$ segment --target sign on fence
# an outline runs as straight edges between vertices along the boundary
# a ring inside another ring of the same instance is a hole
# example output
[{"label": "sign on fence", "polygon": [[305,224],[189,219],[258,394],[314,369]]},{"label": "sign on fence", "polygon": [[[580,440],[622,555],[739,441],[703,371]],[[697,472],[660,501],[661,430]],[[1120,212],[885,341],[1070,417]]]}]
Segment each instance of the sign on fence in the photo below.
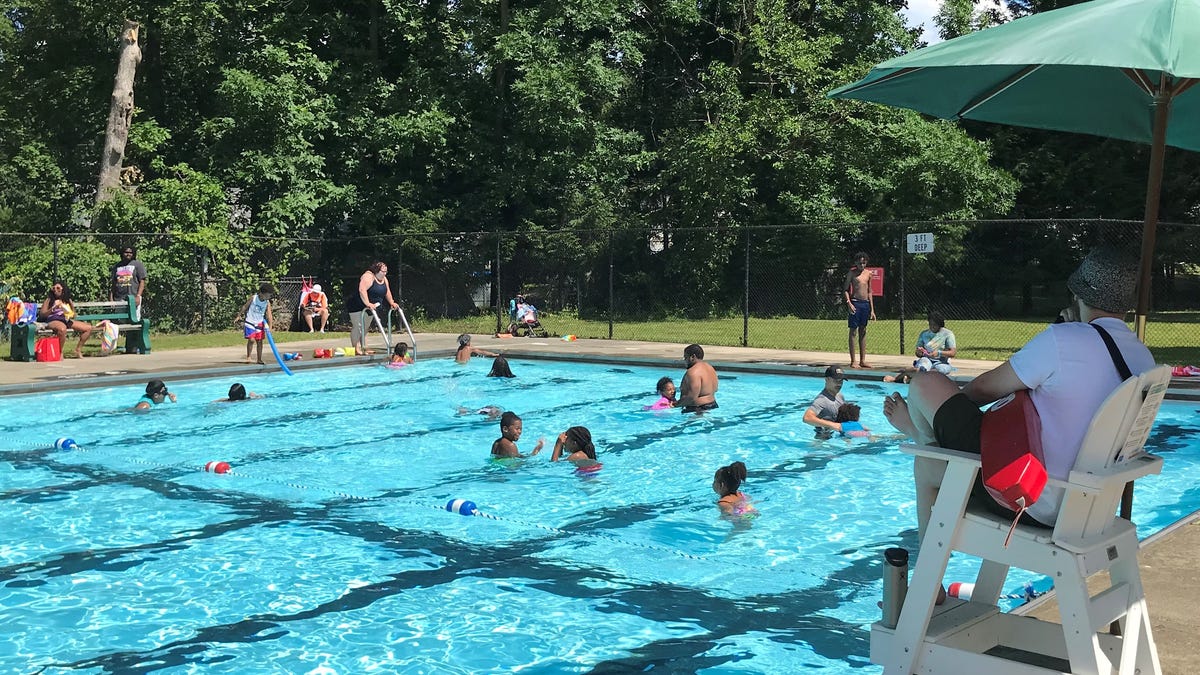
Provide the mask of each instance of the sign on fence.
[{"label": "sign on fence", "polygon": [[907,249],[908,253],[930,253],[934,251],[934,237],[932,233],[915,233],[907,235]]},{"label": "sign on fence", "polygon": [[869,284],[871,295],[876,296],[882,296],[884,293],[884,267],[868,267],[867,269],[871,272],[871,276]]}]

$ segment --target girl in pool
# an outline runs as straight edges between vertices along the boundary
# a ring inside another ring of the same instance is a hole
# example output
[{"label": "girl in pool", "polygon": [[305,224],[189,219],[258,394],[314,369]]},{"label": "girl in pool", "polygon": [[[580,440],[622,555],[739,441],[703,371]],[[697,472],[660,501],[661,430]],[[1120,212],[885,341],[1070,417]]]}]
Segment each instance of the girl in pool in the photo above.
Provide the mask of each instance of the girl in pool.
[{"label": "girl in pool", "polygon": [[[523,425],[521,418],[509,410],[503,413],[500,420],[501,437],[492,443],[491,456],[498,458],[510,458],[525,457],[518,450],[516,443],[522,435]],[[538,455],[544,445],[544,439],[539,439],[534,448],[528,456]]]},{"label": "girl in pool", "polygon": [[458,336],[458,345],[455,356],[456,363],[461,364],[467,364],[472,356],[479,355],[496,358],[499,354],[478,348],[471,345],[471,336],[468,334],[462,334]]},{"label": "girl in pool", "polygon": [[146,386],[145,393],[136,404],[134,408],[135,411],[145,411],[163,403],[169,398],[172,403],[176,403],[177,399],[175,394],[168,391],[167,387],[163,381],[159,379],[154,379],[149,381]]},{"label": "girl in pool", "polygon": [[600,465],[596,458],[596,453],[590,432],[586,427],[574,426],[559,435],[553,450],[551,458],[552,462],[558,461],[561,457],[575,465],[579,469],[589,470]]},{"label": "girl in pool", "polygon": [[394,348],[387,367],[392,368],[401,368],[414,362],[412,358],[408,353],[409,348],[406,342],[401,341],[396,344]]},{"label": "girl in pool", "polygon": [[656,390],[660,397],[655,403],[647,406],[643,406],[643,410],[659,410],[673,408],[676,404],[676,387],[670,377],[663,377],[657,381]]},{"label": "girl in pool", "polygon": [[751,504],[750,498],[738,489],[747,476],[747,469],[744,463],[740,461],[736,461],[731,464],[720,468],[716,471],[712,486],[714,491],[719,497],[717,504],[723,514],[737,516],[757,514],[756,510]]},{"label": "girl in pool", "polygon": [[512,372],[508,363],[505,357],[501,355],[495,357],[491,370],[488,375],[488,377],[495,377],[512,378],[517,377]]}]

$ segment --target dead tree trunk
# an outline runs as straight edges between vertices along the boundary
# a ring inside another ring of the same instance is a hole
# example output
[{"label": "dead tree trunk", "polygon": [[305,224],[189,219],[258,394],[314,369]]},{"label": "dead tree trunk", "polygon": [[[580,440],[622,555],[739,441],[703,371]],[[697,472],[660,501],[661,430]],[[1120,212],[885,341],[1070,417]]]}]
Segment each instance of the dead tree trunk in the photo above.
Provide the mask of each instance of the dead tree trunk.
[{"label": "dead tree trunk", "polygon": [[138,42],[139,23],[127,19],[122,32],[117,71],[111,98],[110,112],[106,129],[104,148],[101,160],[96,198],[96,205],[111,197],[111,192],[120,188],[121,170],[130,126],[134,110],[133,86],[136,69],[141,59],[141,52]]}]

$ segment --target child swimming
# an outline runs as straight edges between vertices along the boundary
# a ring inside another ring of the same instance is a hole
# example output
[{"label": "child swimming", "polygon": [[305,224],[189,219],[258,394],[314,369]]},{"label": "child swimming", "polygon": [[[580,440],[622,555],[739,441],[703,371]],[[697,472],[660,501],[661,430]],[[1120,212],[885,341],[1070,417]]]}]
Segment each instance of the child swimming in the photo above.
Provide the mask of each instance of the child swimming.
[{"label": "child swimming", "polygon": [[139,411],[143,411],[148,410],[152,407],[164,403],[169,398],[172,403],[178,402],[175,394],[168,391],[167,387],[163,381],[159,379],[153,379],[148,382],[145,389],[145,393],[135,405],[134,410]]},{"label": "child swimming", "polygon": [[751,505],[749,497],[738,490],[741,484],[747,477],[747,467],[742,461],[736,461],[729,465],[719,468],[715,473],[712,487],[719,497],[717,504],[724,515],[742,516],[757,514],[756,509]]},{"label": "child swimming", "polygon": [[248,392],[241,383],[234,383],[229,390],[227,398],[219,399],[215,402],[233,402],[251,399],[263,398],[262,395],[252,392]]},{"label": "child swimming", "polygon": [[394,348],[387,367],[392,368],[401,368],[414,362],[408,352],[410,348],[406,342],[401,341],[396,344]]},{"label": "child swimming", "polygon": [[864,427],[859,421],[861,413],[861,408],[857,404],[851,403],[845,403],[839,408],[835,421],[841,425],[841,433],[843,436],[856,437],[870,437],[870,430]]},{"label": "child swimming", "polygon": [[492,421],[499,418],[505,411],[500,407],[493,405],[486,405],[477,409],[472,409],[462,406],[458,406],[456,410],[456,415],[467,415],[476,414],[486,416],[488,421]]},{"label": "child swimming", "polygon": [[655,403],[647,406],[643,406],[643,410],[660,410],[672,408],[676,405],[676,387],[670,377],[663,377],[658,380],[656,390],[660,397]]},{"label": "child swimming", "polygon": [[506,358],[501,355],[495,357],[490,371],[487,377],[495,377],[512,378],[517,377],[513,373]]},{"label": "child swimming", "polygon": [[458,346],[455,355],[456,363],[463,364],[468,363],[472,356],[480,355],[495,358],[500,354],[476,347],[471,344],[471,335],[465,333],[459,335],[457,340]]},{"label": "child swimming", "polygon": [[573,463],[579,469],[588,469],[601,466],[596,457],[596,453],[590,432],[585,426],[572,426],[559,435],[553,450],[551,458],[552,462],[558,461],[561,457]]},{"label": "child swimming", "polygon": [[[503,413],[500,419],[501,437],[493,442],[491,450],[491,456],[499,458],[510,458],[523,457],[518,450],[516,443],[522,435],[523,425],[522,419],[513,412],[509,411]],[[544,446],[544,439],[539,439],[534,448],[528,456],[532,456],[538,454]]]}]

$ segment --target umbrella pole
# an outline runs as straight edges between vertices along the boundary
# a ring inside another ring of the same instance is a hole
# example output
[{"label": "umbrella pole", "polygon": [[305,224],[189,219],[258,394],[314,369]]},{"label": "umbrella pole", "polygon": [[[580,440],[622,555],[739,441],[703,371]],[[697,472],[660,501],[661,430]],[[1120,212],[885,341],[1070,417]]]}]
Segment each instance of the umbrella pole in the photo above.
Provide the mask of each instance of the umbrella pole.
[{"label": "umbrella pole", "polygon": [[1166,131],[1169,119],[1172,98],[1169,90],[1167,76],[1163,74],[1154,99],[1154,122],[1149,171],[1146,195],[1144,224],[1142,237],[1135,324],[1136,336],[1144,343],[1146,339],[1146,324],[1150,298],[1156,230],[1159,215],[1162,180],[1164,167]]}]

